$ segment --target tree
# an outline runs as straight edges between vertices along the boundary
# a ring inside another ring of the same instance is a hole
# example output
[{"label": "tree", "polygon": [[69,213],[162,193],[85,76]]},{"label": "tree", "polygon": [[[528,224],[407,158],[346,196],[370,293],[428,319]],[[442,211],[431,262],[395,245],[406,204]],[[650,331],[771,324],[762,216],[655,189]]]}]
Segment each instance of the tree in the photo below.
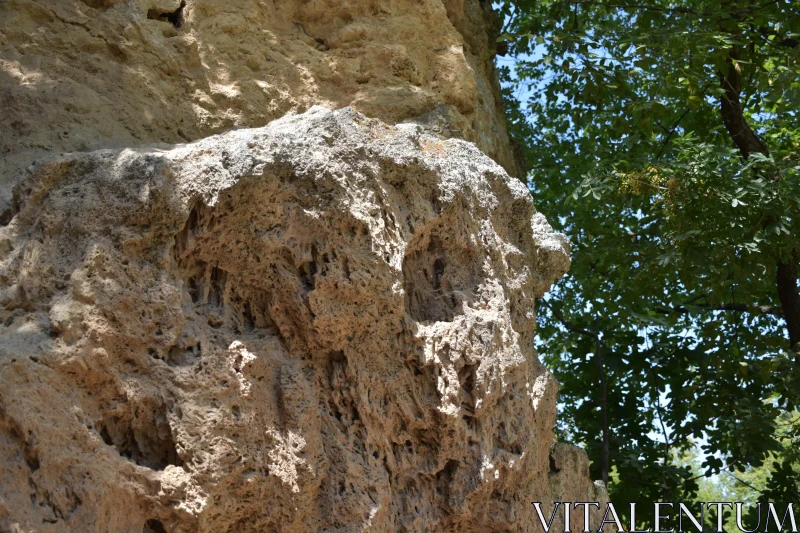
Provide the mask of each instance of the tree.
[{"label": "tree", "polygon": [[[800,487],[792,469],[799,445],[797,423],[787,437],[778,435],[780,415],[796,408],[800,391],[800,299],[797,279],[800,194],[800,62],[800,9],[791,1],[712,0],[518,0],[500,5],[506,24],[503,37],[516,61],[500,69],[512,134],[524,146],[532,192],[538,206],[573,243],[572,273],[539,306],[541,350],[561,383],[562,436],[585,444],[592,461],[592,475],[609,482],[612,501],[662,501],[695,495],[698,476],[761,466],[767,458],[787,467],[773,469],[762,494],[797,501]],[[701,469],[674,460],[698,441],[704,442]]]}]

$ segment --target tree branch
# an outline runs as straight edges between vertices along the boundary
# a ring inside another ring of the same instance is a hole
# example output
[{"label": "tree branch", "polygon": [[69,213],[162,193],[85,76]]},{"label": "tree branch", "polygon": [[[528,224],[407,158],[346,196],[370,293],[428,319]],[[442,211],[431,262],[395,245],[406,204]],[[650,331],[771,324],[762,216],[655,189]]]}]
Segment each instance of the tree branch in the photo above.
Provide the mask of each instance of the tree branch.
[{"label": "tree branch", "polygon": [[729,55],[726,61],[727,73],[719,72],[720,86],[725,92],[720,99],[720,109],[723,123],[745,161],[753,153],[769,154],[768,149],[751,129],[745,118],[740,100],[741,86],[741,69],[739,61],[740,57],[740,47],[736,45],[731,47]]},{"label": "tree branch", "polygon": [[[667,135],[661,146],[655,160],[657,160],[660,158],[672,136],[673,136],[678,126],[681,121],[689,112],[691,108],[687,108],[684,112],[676,121],[671,128],[667,131]],[[666,130],[662,125],[662,129]],[[703,92],[705,92],[705,88]]]},{"label": "tree branch", "polygon": [[[758,28],[758,31],[764,39],[765,43],[775,46],[790,48],[796,48],[800,42],[798,39],[784,38],[777,39],[778,35],[777,32],[773,31],[763,26]],[[775,40],[769,40],[769,37],[773,37]]]},{"label": "tree branch", "polygon": [[660,390],[658,386],[657,377],[654,369],[651,365],[650,369],[656,394],[656,408],[659,421],[665,441],[664,464],[664,469],[663,492],[664,501],[668,501],[669,486],[667,482],[667,474],[666,467],[669,463],[670,447],[671,446],[669,436],[664,421],[663,422],[662,407],[660,401]]},{"label": "tree branch", "polygon": [[601,478],[604,484],[608,487],[608,480],[610,469],[610,433],[608,421],[607,404],[607,392],[604,365],[601,349],[601,341],[599,335],[595,337],[595,359],[598,370],[600,383],[600,397],[601,417],[602,441]]},{"label": "tree branch", "polygon": [[756,492],[757,493],[761,494],[763,492],[752,485],[746,482],[734,474],[729,470],[726,473],[733,478],[738,482]]},{"label": "tree branch", "polygon": [[[719,73],[721,86],[725,92],[721,99],[721,111],[723,122],[745,161],[753,153],[769,154],[769,150],[752,130],[746,121],[740,101],[741,85],[741,71],[739,67],[740,46],[732,46],[727,61],[727,73]],[[776,276],[777,294],[781,303],[782,315],[785,319],[791,350],[796,352],[795,362],[800,367],[800,294],[798,290],[798,249],[793,249],[788,260],[778,259]]]},{"label": "tree branch", "polygon": [[742,303],[722,303],[724,304],[714,305],[701,304],[688,306],[689,305],[679,305],[668,308],[664,307],[656,307],[654,311],[664,314],[678,313],[681,314],[690,314],[696,309],[704,312],[721,311],[726,311],[747,312],[751,313],[772,315],[782,317],[783,313],[780,306],[764,305],[750,305]]},{"label": "tree branch", "polygon": [[[596,7],[601,7],[630,10],[640,10],[664,13],[668,15],[676,14],[687,15],[693,15],[703,17],[712,17],[719,14],[712,11],[704,11],[681,6],[677,7],[662,7],[650,4],[634,3],[608,3],[601,0],[568,0],[568,4],[581,5],[588,5]],[[768,1],[761,5],[750,7],[743,7],[729,11],[735,17],[752,13],[770,5],[773,1]]]}]

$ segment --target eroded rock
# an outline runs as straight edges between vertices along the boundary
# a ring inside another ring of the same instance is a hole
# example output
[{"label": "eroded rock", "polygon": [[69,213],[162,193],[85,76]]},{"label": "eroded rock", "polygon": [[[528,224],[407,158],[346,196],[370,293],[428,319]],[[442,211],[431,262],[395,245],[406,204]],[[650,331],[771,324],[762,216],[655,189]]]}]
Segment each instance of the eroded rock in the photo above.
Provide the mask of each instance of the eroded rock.
[{"label": "eroded rock", "polygon": [[[259,129],[237,130],[184,145],[77,153],[40,165],[15,190],[11,222],[0,230],[0,460],[6,473],[0,479],[0,527],[31,531],[297,532],[302,531],[540,531],[531,501],[598,501],[605,497],[589,480],[585,453],[560,446],[552,457],[556,383],[533,351],[534,303],[569,266],[567,244],[534,209],[528,190],[470,142],[427,135],[418,124],[388,126],[350,109],[332,111],[316,106],[304,114],[287,116]],[[573,531],[582,529],[582,517],[575,516]]]},{"label": "eroded rock", "polygon": [[415,118],[443,105],[458,124],[459,137],[473,142],[517,177],[522,177],[510,148],[493,60],[499,26],[486,0],[237,0],[233,2],[210,0],[6,0],[0,3],[0,101],[3,111],[3,126],[0,130],[0,214],[7,208],[11,187],[30,164],[62,153],[158,143],[183,143],[240,127],[260,127],[288,112],[301,112],[316,104],[334,108],[349,106],[390,124]]}]

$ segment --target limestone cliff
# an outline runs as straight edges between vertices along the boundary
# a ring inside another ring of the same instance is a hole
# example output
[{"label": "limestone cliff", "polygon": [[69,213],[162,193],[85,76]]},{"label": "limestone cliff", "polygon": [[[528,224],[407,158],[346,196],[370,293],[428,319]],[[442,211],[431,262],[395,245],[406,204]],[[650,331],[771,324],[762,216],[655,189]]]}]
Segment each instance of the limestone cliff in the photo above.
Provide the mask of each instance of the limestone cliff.
[{"label": "limestone cliff", "polygon": [[[556,383],[534,352],[535,302],[569,266],[568,245],[535,210],[529,193],[516,178],[491,60],[494,28],[488,5],[475,0],[363,1],[60,0],[0,2],[0,71],[6,127],[0,130],[0,448],[0,532],[438,532],[541,531],[530,501],[603,501],[604,490],[590,481],[585,453],[553,441]],[[584,527],[576,512],[572,530]]]}]

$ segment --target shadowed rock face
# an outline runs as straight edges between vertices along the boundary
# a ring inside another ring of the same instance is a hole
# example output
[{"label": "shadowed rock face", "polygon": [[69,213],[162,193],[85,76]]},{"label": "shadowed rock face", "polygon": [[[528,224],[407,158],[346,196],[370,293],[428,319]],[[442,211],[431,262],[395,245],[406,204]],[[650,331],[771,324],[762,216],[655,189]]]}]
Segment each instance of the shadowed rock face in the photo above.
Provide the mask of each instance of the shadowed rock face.
[{"label": "shadowed rock face", "polygon": [[[527,189],[471,143],[428,136],[416,125],[387,126],[349,109],[333,111],[316,106],[304,114],[287,116],[259,129],[238,130],[184,145],[73,154],[38,166],[15,190],[11,221],[0,230],[0,457],[0,530],[86,532],[541,531],[530,501],[595,501],[605,497],[589,480],[585,453],[560,445],[552,456],[556,383],[533,352],[534,302],[568,267],[567,244],[534,209]],[[582,516],[573,516],[573,530],[582,530]]]},{"label": "shadowed rock face", "polygon": [[0,101],[3,111],[3,126],[0,130],[0,214],[8,206],[11,187],[31,163],[66,152],[128,147],[160,142],[181,144],[240,127],[260,127],[288,112],[301,112],[316,104],[334,108],[349,106],[390,124],[408,120],[444,105],[456,136],[476,143],[480,149],[520,178],[510,147],[493,63],[498,25],[486,0],[48,0],[3,0],[0,4]]}]

